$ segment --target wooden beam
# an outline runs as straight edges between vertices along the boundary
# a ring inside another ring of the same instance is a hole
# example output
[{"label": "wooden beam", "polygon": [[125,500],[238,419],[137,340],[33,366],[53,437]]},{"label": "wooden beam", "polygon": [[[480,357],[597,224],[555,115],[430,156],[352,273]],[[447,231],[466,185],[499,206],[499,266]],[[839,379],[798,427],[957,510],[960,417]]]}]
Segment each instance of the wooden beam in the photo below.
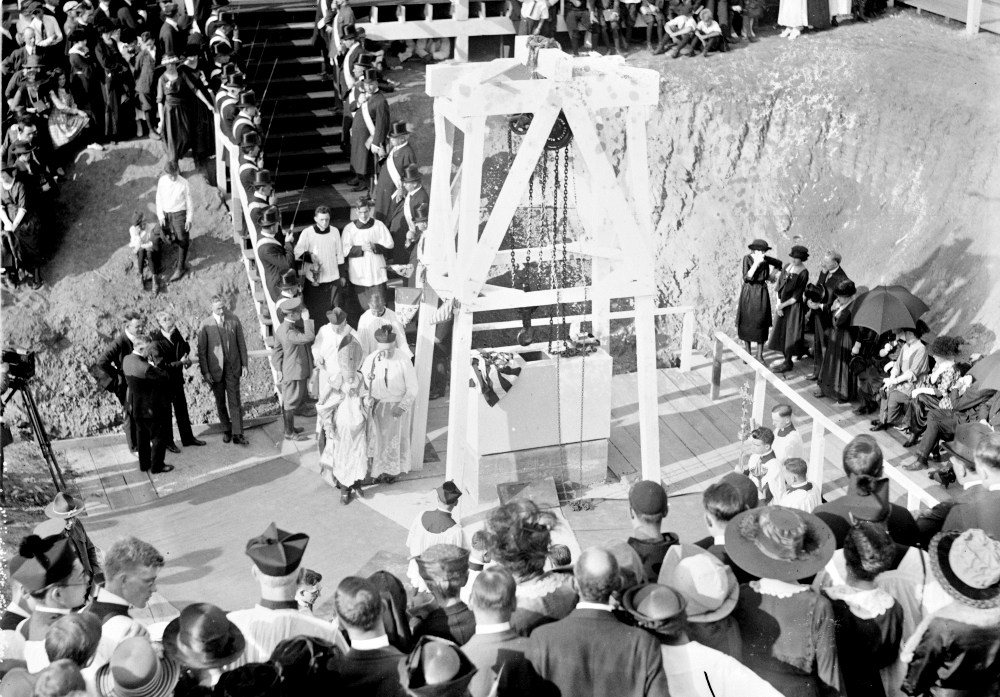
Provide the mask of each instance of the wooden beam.
[{"label": "wooden beam", "polygon": [[[510,226],[513,217],[527,190],[529,180],[537,165],[547,138],[559,114],[559,105],[545,105],[535,114],[527,133],[518,149],[515,159],[505,179],[482,234],[479,238],[474,254],[468,264],[462,266],[471,283],[468,287],[470,294],[477,294],[481,286],[486,281],[495,256]],[[463,234],[469,233],[463,225]]]},{"label": "wooden beam", "polygon": [[[507,59],[498,59],[485,63],[476,63],[459,65],[445,64],[441,63],[427,66],[425,70],[425,92],[428,96],[445,98],[450,97],[454,94],[454,87],[459,84],[469,86],[497,78],[511,70],[518,71],[524,68],[522,61],[516,57]],[[523,71],[522,75],[527,78],[527,73]]]},{"label": "wooden beam", "polygon": [[462,116],[502,115],[535,111],[542,104],[578,100],[595,110],[605,108],[618,108],[632,106],[655,106],[658,102],[658,90],[646,92],[605,76],[575,78],[570,82],[560,82],[549,80],[516,80],[491,82],[468,90],[467,94],[461,93],[458,85],[449,96]]},{"label": "wooden beam", "polygon": [[637,235],[646,252],[641,261],[650,265],[649,272],[652,276],[654,271],[656,248],[653,242],[652,213],[649,186],[648,154],[646,124],[648,117],[648,109],[643,106],[634,106],[629,108],[626,120],[626,150],[628,189],[633,209],[638,222]]},{"label": "wooden beam", "polygon": [[429,395],[433,364],[433,355],[435,339],[435,325],[431,324],[431,320],[438,307],[438,295],[431,286],[425,283],[418,318],[415,365],[417,374],[418,388],[411,428],[411,470],[423,470],[425,448],[424,443],[426,439]]},{"label": "wooden beam", "polygon": [[427,232],[430,236],[426,251],[429,257],[423,261],[430,266],[447,265],[449,257],[447,247],[450,243],[454,255],[454,229],[450,224],[452,207],[451,180],[452,161],[454,152],[455,128],[446,117],[440,108],[444,100],[436,99],[434,103],[434,119],[435,133],[432,171],[434,175],[431,182],[428,225]]},{"label": "wooden beam", "polygon": [[[594,244],[588,240],[580,242],[571,242],[566,245],[567,252],[571,255],[608,259],[614,261],[621,261],[626,258],[620,249]],[[552,254],[552,247],[541,247],[519,248],[513,249],[516,263],[524,263],[530,252],[530,258],[536,261],[550,259]],[[497,250],[492,262],[492,267],[508,267],[510,264],[511,250],[507,249]]]},{"label": "wooden beam", "polygon": [[221,191],[225,191],[227,186],[226,177],[227,155],[226,150],[227,148],[225,139],[221,133],[220,116],[217,112],[213,112],[215,140],[216,148],[216,186]]},{"label": "wooden beam", "polygon": [[968,0],[966,22],[966,33],[970,35],[978,34],[980,28],[983,0]]},{"label": "wooden beam", "polygon": [[812,427],[812,432],[810,444],[810,455],[807,472],[807,479],[822,492],[824,476],[825,456],[825,443],[826,433],[825,429],[820,421],[814,419]]},{"label": "wooden beam", "polygon": [[[447,98],[435,98],[434,103],[434,109],[436,113],[440,113],[456,128],[463,131],[465,130],[465,117],[459,114],[453,101]],[[428,71],[429,69],[437,66],[427,66]]]},{"label": "wooden beam", "polygon": [[[481,210],[482,179],[486,116],[469,119],[468,128],[465,134],[463,146],[463,167],[459,197],[459,222],[457,266],[454,270],[454,275],[467,278],[467,273],[473,258],[479,234]],[[464,284],[458,284],[455,288],[461,288],[464,295]]]},{"label": "wooden beam", "polygon": [[464,474],[464,457],[467,446],[466,429],[467,431],[470,365],[470,355],[472,336],[472,313],[464,310],[455,311],[452,339],[452,345],[446,470],[445,478],[455,481],[456,485],[463,490]]},{"label": "wooden beam", "polygon": [[[562,289],[549,289],[529,292],[497,286],[484,285],[482,289],[483,295],[465,304],[473,311],[477,312],[549,305],[557,302],[568,303],[582,302],[593,297],[590,287],[578,286]],[[615,286],[610,297],[631,297],[640,291],[648,291],[644,284],[632,282]]]},{"label": "wooden beam", "polygon": [[656,344],[653,312],[655,305],[652,294],[636,295],[635,302],[636,312],[635,327],[637,360],[638,396],[642,479],[661,482],[660,463],[658,403],[656,365]]},{"label": "wooden beam", "polygon": [[[496,36],[511,35],[515,33],[511,20],[506,17],[486,17],[484,18],[472,18],[461,21],[456,18],[379,23],[365,22],[356,24],[358,29],[365,29],[367,38],[376,41],[397,41],[448,38],[465,39],[466,45],[470,36]],[[468,61],[467,54],[463,57],[456,54],[456,60]]]},{"label": "wooden beam", "polygon": [[[469,0],[453,0],[452,9],[452,21],[456,23],[456,27],[468,25],[470,19],[469,4]],[[456,34],[456,41],[453,54],[456,61],[464,63],[468,62],[469,58],[469,43],[467,34]],[[504,33],[513,33],[513,25],[508,18],[507,22],[510,26],[510,31]]]}]

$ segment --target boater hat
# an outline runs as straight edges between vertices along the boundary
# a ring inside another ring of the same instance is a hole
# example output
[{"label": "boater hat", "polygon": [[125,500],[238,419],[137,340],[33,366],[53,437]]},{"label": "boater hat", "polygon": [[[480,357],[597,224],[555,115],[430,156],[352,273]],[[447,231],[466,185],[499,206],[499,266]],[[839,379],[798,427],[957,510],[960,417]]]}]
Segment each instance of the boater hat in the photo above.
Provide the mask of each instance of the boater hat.
[{"label": "boater hat", "polygon": [[160,658],[147,638],[142,635],[125,639],[115,648],[109,662],[98,669],[95,678],[98,693],[103,697],[165,697],[172,695],[180,674],[178,665],[168,657]]},{"label": "boater hat", "polygon": [[42,68],[43,64],[38,54],[31,54],[26,57],[22,66],[24,68]]},{"label": "boater hat", "polygon": [[388,135],[391,138],[396,138],[403,137],[413,134],[408,125],[405,121],[395,121],[390,125],[390,129]]},{"label": "boater hat", "polygon": [[1000,608],[1000,543],[981,529],[970,529],[963,531],[950,531],[937,534],[931,541],[929,552],[932,572],[944,589],[961,603],[978,609]]},{"label": "boater hat", "polygon": [[732,562],[753,576],[792,582],[812,576],[821,570],[832,557],[837,545],[830,527],[816,515],[785,507],[772,505],[742,512],[733,518],[726,527],[725,548]]},{"label": "boater hat", "polygon": [[186,607],[179,616],[168,623],[163,633],[162,644],[167,656],[182,666],[199,670],[217,668],[232,663],[243,654],[246,644],[245,638],[239,628],[227,618],[226,614],[219,607],[206,603],[196,603]]},{"label": "boater hat", "polygon": [[84,512],[86,506],[78,501],[71,495],[59,492],[45,509],[45,513],[47,517],[52,518],[63,519],[63,520],[77,516]]},{"label": "boater hat", "polygon": [[401,178],[402,182],[406,183],[421,182],[422,180],[418,165],[414,164],[407,164],[404,168]]},{"label": "boater hat", "polygon": [[298,567],[309,541],[309,536],[303,533],[291,533],[281,530],[272,522],[268,528],[263,534],[248,541],[246,548],[246,554],[251,557],[258,569],[267,576],[285,576],[295,571]]},{"label": "boater hat", "polygon": [[[759,251],[768,251],[773,248],[764,240],[760,238],[757,238],[752,241],[748,248],[752,250]],[[690,9],[687,11],[690,12]]]},{"label": "boater hat", "polygon": [[178,64],[181,60],[178,56],[168,53],[163,56],[161,60],[161,64],[163,65]]}]

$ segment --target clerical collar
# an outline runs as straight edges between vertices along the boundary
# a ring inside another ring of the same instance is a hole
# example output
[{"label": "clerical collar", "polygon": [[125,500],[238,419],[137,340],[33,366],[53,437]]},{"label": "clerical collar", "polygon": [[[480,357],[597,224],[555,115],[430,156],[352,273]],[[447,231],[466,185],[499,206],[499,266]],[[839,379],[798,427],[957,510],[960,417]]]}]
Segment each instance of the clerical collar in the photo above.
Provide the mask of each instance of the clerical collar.
[{"label": "clerical collar", "polygon": [[790,424],[783,428],[776,431],[775,435],[779,437],[783,437],[794,431],[794,425]]},{"label": "clerical collar", "polygon": [[453,514],[451,510],[438,506],[437,509],[438,511],[443,513],[451,517]]},{"label": "clerical collar", "polygon": [[776,458],[775,454],[773,450],[769,450],[768,452],[760,456],[760,462],[762,463],[767,462],[771,460]]},{"label": "clerical collar", "polygon": [[810,491],[813,487],[813,483],[807,481],[800,484],[787,486],[787,491],[797,491],[795,490]]},{"label": "clerical collar", "polygon": [[579,601],[576,605],[576,609],[593,610],[603,610],[609,612],[613,611],[612,607],[608,604],[596,603],[585,601]]},{"label": "clerical collar", "polygon": [[353,223],[357,229],[366,229],[373,226],[375,220],[372,216],[367,222],[363,223],[357,220]]},{"label": "clerical collar", "polygon": [[389,641],[387,636],[384,634],[376,638],[372,639],[355,640],[351,642],[351,649],[359,651],[367,651],[376,650],[381,648],[385,648],[389,646]]},{"label": "clerical collar", "polygon": [[279,601],[277,600],[261,599],[258,604],[259,607],[274,610],[285,610],[287,609],[298,610],[298,605],[295,600]]},{"label": "clerical collar", "polygon": [[313,230],[315,234],[322,235],[328,234],[332,228],[329,224],[326,228],[322,229],[315,225],[313,225]]},{"label": "clerical collar", "polygon": [[130,603],[123,598],[109,591],[103,587],[99,587],[96,602],[119,605],[130,607]]},{"label": "clerical collar", "polygon": [[509,621],[495,624],[477,624],[475,632],[477,635],[492,634],[498,634],[510,630],[511,626]]}]

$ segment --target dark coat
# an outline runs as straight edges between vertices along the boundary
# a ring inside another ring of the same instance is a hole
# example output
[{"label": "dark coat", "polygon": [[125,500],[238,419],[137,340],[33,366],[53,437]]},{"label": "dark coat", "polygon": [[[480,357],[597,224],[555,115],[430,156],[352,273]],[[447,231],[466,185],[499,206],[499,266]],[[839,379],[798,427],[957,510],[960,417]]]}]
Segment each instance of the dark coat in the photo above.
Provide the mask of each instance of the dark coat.
[{"label": "dark coat", "polygon": [[370,132],[363,115],[364,106],[360,106],[352,124],[351,139],[351,163],[358,175],[363,176],[371,176],[374,172],[373,152],[365,146],[369,136],[373,146],[377,145],[385,147],[389,128],[390,112],[387,100],[383,93],[377,92],[369,97],[368,104],[368,110],[374,126],[374,130]]},{"label": "dark coat", "polygon": [[79,109],[86,111],[93,111],[94,107],[101,105],[100,96],[101,92],[99,79],[95,79],[93,57],[85,58],[75,53],[70,53],[69,58],[70,73],[69,78],[69,88]]},{"label": "dark coat", "polygon": [[163,360],[162,367],[168,375],[172,384],[176,385],[184,383],[182,360],[190,354],[190,346],[176,327],[168,339],[159,329],[152,333]]},{"label": "dark coat", "polygon": [[124,362],[125,357],[131,354],[133,350],[133,344],[123,331],[111,343],[102,356],[98,359],[97,364],[113,381],[104,386],[107,391],[116,393],[125,387]]},{"label": "dark coat", "polygon": [[303,320],[301,325],[283,321],[275,331],[276,344],[272,351],[271,358],[274,369],[281,372],[283,381],[300,380],[310,378],[312,371],[312,363],[311,346],[315,338],[314,320]]},{"label": "dark coat", "polygon": [[161,64],[163,56],[167,54],[172,54],[179,57],[183,57],[183,53],[187,43],[186,34],[182,29],[176,29],[168,23],[164,22],[159,31],[157,47],[157,65]]},{"label": "dark coat", "polygon": [[169,379],[165,371],[149,364],[146,359],[132,353],[125,357],[123,364],[125,378],[128,384],[127,408],[134,419],[163,419],[170,409],[169,392]]},{"label": "dark coat", "polygon": [[278,288],[284,273],[293,267],[294,261],[294,254],[276,241],[265,241],[270,238],[260,237],[257,244],[257,255],[265,275],[265,283],[271,300],[277,300],[280,295]]},{"label": "dark coat", "polygon": [[997,686],[1000,682],[1000,634],[995,627],[969,625],[956,620],[939,617],[931,620],[915,649],[901,688],[904,693],[911,695],[923,695],[932,694],[931,687],[947,688],[935,691],[934,695],[980,695],[990,697],[997,694]]},{"label": "dark coat", "polygon": [[563,619],[537,628],[531,636],[536,652],[532,659],[539,675],[557,688],[562,695],[576,697],[611,695],[621,697],[669,694],[659,643],[649,632],[620,623],[611,612],[595,609],[576,609]]},{"label": "dark coat", "polygon": [[[842,546],[850,528],[849,514],[853,512],[860,517],[870,520],[881,508],[881,504],[875,495],[864,495],[857,490],[855,483],[851,480],[846,494],[832,501],[822,504],[814,510],[814,514],[828,524],[833,532],[839,550]],[[897,504],[890,504],[890,512],[887,520],[888,530],[894,542],[906,546],[918,546],[920,541],[920,531],[911,513],[904,507]]]},{"label": "dark coat", "polygon": [[394,647],[390,647],[364,651],[350,650],[337,661],[337,672],[340,677],[337,694],[342,697],[401,697],[406,694],[400,684],[398,665],[404,654]]},{"label": "dark coat", "polygon": [[240,376],[243,367],[248,366],[248,358],[244,334],[239,318],[227,312],[224,316],[222,328],[220,328],[214,318],[210,316],[203,322],[198,334],[198,360],[201,373],[216,383],[224,378],[224,368],[226,364],[236,376]]},{"label": "dark coat", "polygon": [[498,697],[519,697],[523,695],[545,695],[544,682],[535,671],[530,659],[533,644],[529,638],[521,637],[511,629],[500,633],[475,635],[462,647],[462,651],[476,667],[478,671],[469,686],[469,693],[474,697],[487,697],[498,672],[501,675],[497,693]]},{"label": "dark coat", "polygon": [[955,505],[949,512],[943,526],[942,531],[962,531],[974,528],[980,528],[995,539],[1000,539],[1000,491],[990,491],[979,485],[971,490],[975,493]]}]

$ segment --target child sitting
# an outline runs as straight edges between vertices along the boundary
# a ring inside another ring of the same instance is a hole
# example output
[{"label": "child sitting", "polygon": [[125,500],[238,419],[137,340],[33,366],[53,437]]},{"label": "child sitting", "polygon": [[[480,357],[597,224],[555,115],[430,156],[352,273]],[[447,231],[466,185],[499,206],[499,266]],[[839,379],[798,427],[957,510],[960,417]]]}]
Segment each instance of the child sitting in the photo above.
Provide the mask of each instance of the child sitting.
[{"label": "child sitting", "polygon": [[162,234],[159,225],[152,223],[146,224],[144,220],[144,214],[139,212],[129,230],[130,238],[129,247],[136,252],[139,285],[141,290],[145,290],[144,267],[148,263],[152,280],[152,292],[157,295],[160,291],[160,282],[158,276],[160,272],[160,254],[162,242]]},{"label": "child sitting", "polygon": [[700,20],[696,27],[696,38],[702,47],[702,56],[707,58],[709,51],[714,49],[723,50],[725,46],[720,25],[714,19],[713,13],[710,9],[704,8],[699,15]]},{"label": "child sitting", "polygon": [[810,514],[821,502],[819,489],[806,479],[807,471],[807,463],[802,458],[791,458],[783,462],[783,473],[787,491],[782,496],[775,498],[773,504],[801,510]]},{"label": "child sitting", "polygon": [[689,4],[683,4],[676,9],[677,15],[664,25],[664,33],[657,48],[654,52],[655,56],[666,52],[668,42],[672,42],[675,47],[670,57],[677,58],[682,50],[689,56],[692,50],[689,45],[695,38],[697,23],[691,15],[691,8]]}]

